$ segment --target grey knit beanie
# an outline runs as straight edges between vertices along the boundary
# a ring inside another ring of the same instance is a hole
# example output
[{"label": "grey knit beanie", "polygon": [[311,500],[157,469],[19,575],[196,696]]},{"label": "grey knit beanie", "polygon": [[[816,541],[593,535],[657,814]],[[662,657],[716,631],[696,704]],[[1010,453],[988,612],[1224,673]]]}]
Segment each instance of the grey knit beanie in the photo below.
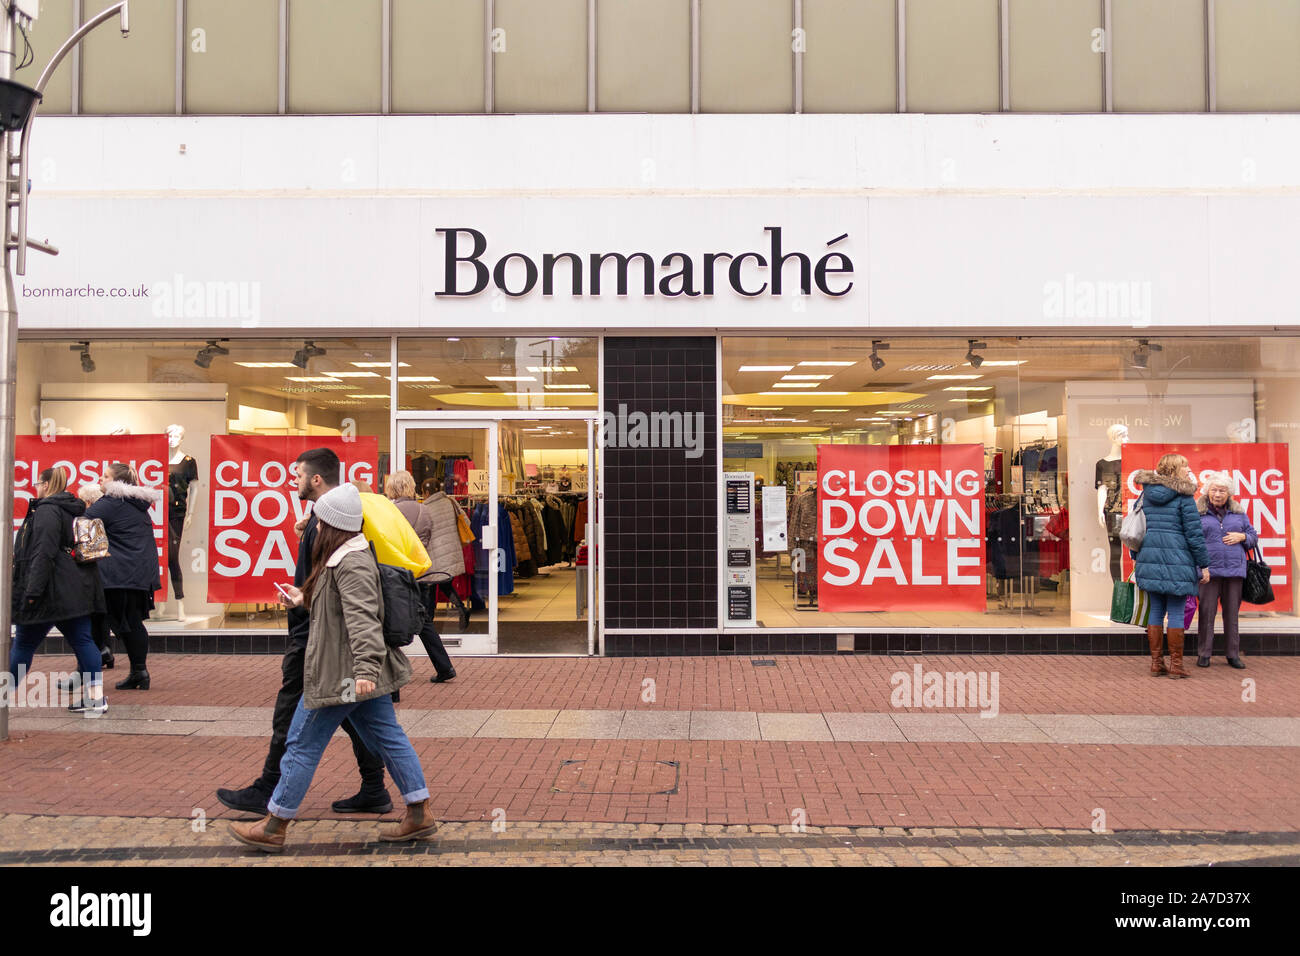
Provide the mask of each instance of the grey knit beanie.
[{"label": "grey knit beanie", "polygon": [[350,484],[344,484],[334,488],[319,498],[314,505],[314,512],[318,519],[340,530],[357,532],[361,530],[363,518],[362,502],[358,490]]}]

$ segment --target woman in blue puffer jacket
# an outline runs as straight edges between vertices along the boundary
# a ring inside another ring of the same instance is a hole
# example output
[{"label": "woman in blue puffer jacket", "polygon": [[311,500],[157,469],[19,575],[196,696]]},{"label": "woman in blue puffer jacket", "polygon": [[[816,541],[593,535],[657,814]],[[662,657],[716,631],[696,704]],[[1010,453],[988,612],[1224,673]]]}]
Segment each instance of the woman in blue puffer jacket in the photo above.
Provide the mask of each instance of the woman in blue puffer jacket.
[{"label": "woman in blue puffer jacket", "polygon": [[1246,572],[1247,552],[1258,545],[1258,534],[1249,521],[1244,508],[1232,496],[1232,477],[1224,471],[1208,476],[1204,495],[1197,503],[1210,560],[1209,568],[1210,580],[1200,585],[1200,602],[1198,616],[1198,666],[1209,667],[1212,651],[1216,608],[1222,604],[1227,663],[1234,668],[1245,669],[1240,659],[1240,641],[1238,618]]},{"label": "woman in blue puffer jacket", "polygon": [[[1148,594],[1150,605],[1147,630],[1152,661],[1150,671],[1153,676],[1188,677],[1182,662],[1184,640],[1183,615],[1187,596],[1198,594],[1198,582],[1208,582],[1210,561],[1194,496],[1196,489],[1185,456],[1170,453],[1162,456],[1154,472],[1143,470],[1136,473],[1133,480],[1143,487],[1141,503],[1147,526],[1140,550],[1134,554],[1137,586]],[[1170,617],[1168,633],[1169,666],[1166,670],[1162,655],[1166,614]]]}]

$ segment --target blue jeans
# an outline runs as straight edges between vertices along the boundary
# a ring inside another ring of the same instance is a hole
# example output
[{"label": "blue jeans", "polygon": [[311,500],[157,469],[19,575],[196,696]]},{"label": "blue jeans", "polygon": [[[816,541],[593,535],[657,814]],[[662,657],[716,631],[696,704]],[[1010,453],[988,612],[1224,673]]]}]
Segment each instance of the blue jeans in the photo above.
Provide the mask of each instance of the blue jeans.
[{"label": "blue jeans", "polygon": [[280,764],[280,779],[268,804],[268,811],[277,817],[291,819],[295,817],[329,741],[345,718],[349,718],[366,748],[381,756],[406,803],[417,803],[428,798],[429,793],[418,757],[408,738],[398,723],[390,696],[385,694],[363,702],[338,705],[308,710],[300,697],[288,733],[287,748]]},{"label": "blue jeans", "polygon": [[76,656],[81,679],[88,686],[102,685],[102,656],[92,637],[91,617],[87,615],[62,621],[37,624],[18,624],[10,657],[10,673],[16,688],[20,671],[25,676],[30,670],[35,653],[52,628],[57,628],[71,646]]},{"label": "blue jeans", "polygon": [[1156,592],[1146,592],[1150,603],[1150,610],[1148,618],[1148,626],[1154,626],[1165,627],[1166,614],[1173,618],[1169,626],[1176,629],[1184,628],[1184,614],[1187,597],[1185,595],[1167,594]]}]

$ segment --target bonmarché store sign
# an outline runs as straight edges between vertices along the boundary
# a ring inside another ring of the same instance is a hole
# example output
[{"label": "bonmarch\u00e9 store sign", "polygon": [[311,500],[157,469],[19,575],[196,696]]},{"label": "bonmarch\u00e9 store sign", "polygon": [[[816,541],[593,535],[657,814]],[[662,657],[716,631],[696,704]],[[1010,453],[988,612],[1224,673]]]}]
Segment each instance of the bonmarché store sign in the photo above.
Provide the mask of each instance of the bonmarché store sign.
[{"label": "bonmarch\u00e9 store sign", "polygon": [[[451,227],[435,229],[443,239],[443,284],[435,296],[475,297],[492,287],[510,297],[522,297],[538,291],[545,296],[557,294],[600,296],[611,291],[620,296],[634,295],[676,297],[710,296],[727,289],[741,297],[778,296],[788,293],[841,297],[853,290],[853,262],[847,254],[837,251],[808,254],[784,249],[782,226],[765,226],[770,242],[763,251],[705,252],[698,256],[681,250],[656,256],[646,252],[545,252],[540,255],[508,251],[493,259],[485,233],[470,227]],[[825,242],[831,248],[850,238],[847,232]]]}]

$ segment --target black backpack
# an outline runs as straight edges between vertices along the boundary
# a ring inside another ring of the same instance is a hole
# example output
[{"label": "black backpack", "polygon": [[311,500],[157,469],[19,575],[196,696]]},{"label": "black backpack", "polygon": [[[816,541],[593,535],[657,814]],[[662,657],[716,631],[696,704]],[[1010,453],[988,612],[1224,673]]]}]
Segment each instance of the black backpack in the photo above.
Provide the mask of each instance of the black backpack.
[{"label": "black backpack", "polygon": [[385,643],[392,647],[403,647],[409,645],[417,634],[421,632],[427,623],[427,615],[418,584],[410,570],[378,562],[374,544],[370,542],[370,549],[378,567],[384,608],[382,627]]}]

